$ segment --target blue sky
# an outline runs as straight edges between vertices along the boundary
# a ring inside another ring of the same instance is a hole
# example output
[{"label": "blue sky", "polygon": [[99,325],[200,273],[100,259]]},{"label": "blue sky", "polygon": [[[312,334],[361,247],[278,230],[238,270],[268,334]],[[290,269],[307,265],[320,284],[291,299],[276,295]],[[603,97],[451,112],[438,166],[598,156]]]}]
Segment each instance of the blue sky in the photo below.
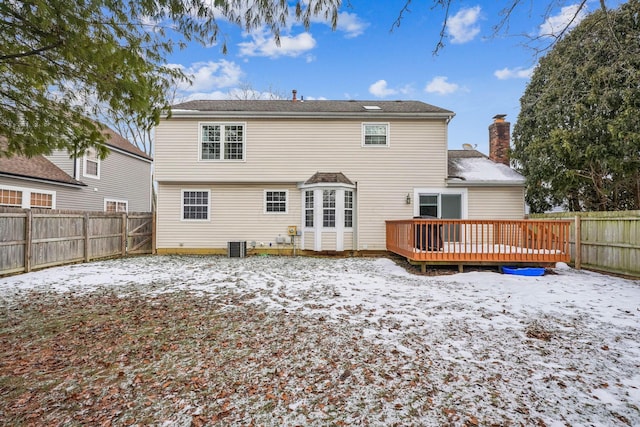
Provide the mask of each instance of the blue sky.
[{"label": "blue sky", "polygon": [[[220,45],[205,47],[193,44],[171,56],[168,61],[193,76],[192,84],[180,86],[175,100],[234,98],[234,91],[258,90],[264,98],[274,94],[290,98],[293,89],[305,99],[357,100],[418,100],[454,111],[456,115],[449,125],[449,149],[459,149],[466,142],[488,155],[488,128],[495,114],[505,114],[514,127],[519,110],[519,102],[538,58],[533,50],[524,46],[531,38],[552,32],[574,16],[576,1],[522,1],[511,17],[508,28],[494,35],[494,26],[500,22],[502,10],[512,1],[453,1],[444,39],[445,45],[435,57],[432,53],[438,41],[445,13],[439,8],[432,9],[432,0],[413,0],[399,27],[391,30],[404,4],[404,0],[352,0],[341,8],[337,29],[333,32],[328,22],[315,20],[307,32],[302,25],[292,24],[282,31],[280,47],[276,46],[272,35],[266,30],[258,29],[249,34],[230,24],[221,22],[229,53],[222,55]],[[587,7],[590,11],[600,6],[598,1],[590,0]],[[608,1],[609,6],[614,7],[621,1]],[[543,37],[539,42],[546,43],[551,39]]]}]

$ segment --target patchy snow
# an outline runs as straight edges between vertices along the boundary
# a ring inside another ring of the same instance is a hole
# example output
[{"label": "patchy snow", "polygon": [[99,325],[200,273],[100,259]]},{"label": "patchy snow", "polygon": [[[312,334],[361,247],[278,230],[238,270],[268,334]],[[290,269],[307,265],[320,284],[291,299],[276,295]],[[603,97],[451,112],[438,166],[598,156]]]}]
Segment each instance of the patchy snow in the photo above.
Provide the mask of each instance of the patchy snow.
[{"label": "patchy snow", "polygon": [[[31,290],[82,293],[108,287],[121,288],[125,298],[133,285],[138,293],[157,294],[189,290],[205,298],[230,291],[248,294],[251,303],[279,313],[297,314],[343,326],[344,333],[352,340],[366,340],[389,350],[398,363],[391,368],[371,356],[367,370],[385,375],[386,387],[407,389],[403,398],[388,403],[380,398],[380,385],[361,385],[351,392],[342,406],[353,412],[344,416],[347,421],[390,425],[408,419],[418,425],[482,425],[529,424],[534,420],[544,426],[640,425],[640,282],[586,271],[577,271],[562,263],[544,276],[528,277],[482,271],[438,276],[415,275],[388,259],[255,256],[243,259],[219,257],[149,256],[66,266],[0,279],[0,299],[6,304]],[[323,425],[322,414],[313,412],[302,418],[298,410],[305,402],[296,401],[272,417],[271,422],[286,425],[304,424]],[[412,390],[411,376],[427,375],[431,389]],[[357,380],[362,373],[355,367],[342,373],[341,381]],[[379,412],[357,417],[358,407],[379,407]],[[269,424],[269,418],[262,418],[258,424]],[[358,351],[351,346],[343,351]]]},{"label": "patchy snow", "polygon": [[496,163],[485,157],[472,157],[470,158],[459,158],[453,159],[457,168],[456,175],[466,181],[477,182],[497,182],[524,183],[524,177],[504,164]]}]

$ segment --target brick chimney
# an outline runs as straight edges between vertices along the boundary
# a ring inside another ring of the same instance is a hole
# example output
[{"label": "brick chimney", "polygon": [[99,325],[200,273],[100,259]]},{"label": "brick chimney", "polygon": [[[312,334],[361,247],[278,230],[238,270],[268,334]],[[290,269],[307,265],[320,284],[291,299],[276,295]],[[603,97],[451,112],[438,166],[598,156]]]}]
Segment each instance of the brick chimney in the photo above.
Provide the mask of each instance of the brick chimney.
[{"label": "brick chimney", "polygon": [[493,117],[494,121],[489,127],[489,157],[492,161],[510,166],[509,156],[510,142],[510,123],[505,121],[506,114],[499,114]]},{"label": "brick chimney", "polygon": [[292,90],[292,102],[296,102],[297,100],[297,90],[293,89],[295,90]]}]

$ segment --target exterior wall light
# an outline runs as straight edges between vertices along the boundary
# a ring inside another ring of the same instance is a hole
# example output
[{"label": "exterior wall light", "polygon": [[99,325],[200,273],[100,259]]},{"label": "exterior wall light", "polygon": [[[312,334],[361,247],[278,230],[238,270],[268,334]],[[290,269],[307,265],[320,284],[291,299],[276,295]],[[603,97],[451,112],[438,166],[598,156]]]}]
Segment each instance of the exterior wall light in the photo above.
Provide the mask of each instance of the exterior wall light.
[{"label": "exterior wall light", "polygon": [[409,192],[406,196],[406,204],[411,204],[411,196]]}]

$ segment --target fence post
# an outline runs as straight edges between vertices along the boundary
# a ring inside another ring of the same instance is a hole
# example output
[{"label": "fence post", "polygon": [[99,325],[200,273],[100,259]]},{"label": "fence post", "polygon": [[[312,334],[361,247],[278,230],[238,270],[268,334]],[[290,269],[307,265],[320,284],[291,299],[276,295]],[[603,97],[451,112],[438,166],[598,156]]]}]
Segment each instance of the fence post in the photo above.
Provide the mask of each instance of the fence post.
[{"label": "fence post", "polygon": [[156,248],[156,229],[157,225],[156,220],[157,222],[156,214],[156,213],[155,209],[152,213],[152,225],[151,246],[151,251],[152,255],[157,253]]},{"label": "fence post", "polygon": [[24,264],[25,272],[31,272],[31,263],[32,241],[32,212],[30,209],[26,211],[25,222],[24,226],[25,228],[25,236],[24,259]]},{"label": "fence post", "polygon": [[121,233],[122,237],[121,242],[121,256],[126,256],[127,248],[127,238],[128,238],[127,234],[128,224],[127,213],[122,213],[121,218],[122,223],[121,224]]},{"label": "fence post", "polygon": [[84,236],[84,254],[85,262],[89,262],[90,260],[90,236],[89,231],[90,233],[89,220],[89,213],[85,211],[84,216],[83,230]]},{"label": "fence post", "polygon": [[574,229],[575,241],[575,255],[574,264],[576,269],[581,269],[581,218],[578,214],[575,217],[575,225]]}]

